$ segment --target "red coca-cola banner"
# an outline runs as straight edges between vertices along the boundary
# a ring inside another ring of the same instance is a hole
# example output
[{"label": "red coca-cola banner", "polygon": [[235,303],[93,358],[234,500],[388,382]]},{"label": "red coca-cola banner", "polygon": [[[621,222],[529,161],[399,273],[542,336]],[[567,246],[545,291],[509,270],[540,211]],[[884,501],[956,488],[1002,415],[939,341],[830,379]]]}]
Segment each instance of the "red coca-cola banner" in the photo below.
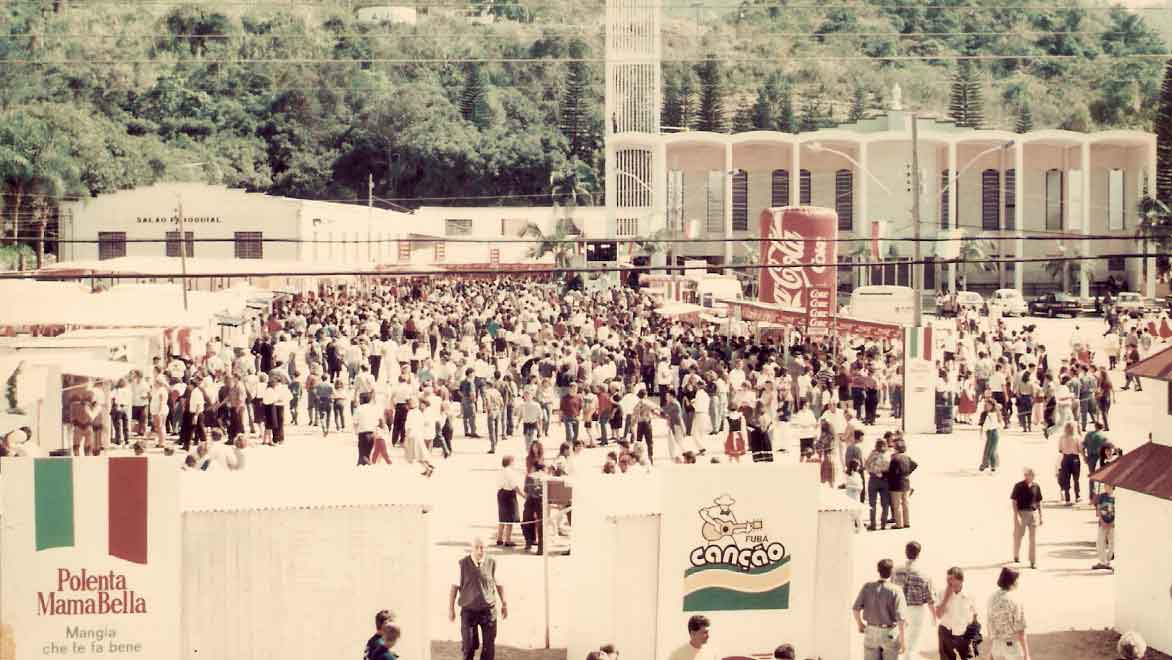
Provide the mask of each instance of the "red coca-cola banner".
[{"label": "red coca-cola banner", "polygon": [[836,310],[836,255],[837,215],[834,210],[815,207],[786,207],[765,209],[760,217],[761,253],[763,268],[760,269],[759,296],[760,301],[805,310],[807,317],[807,331],[813,335],[829,334],[832,318]]}]

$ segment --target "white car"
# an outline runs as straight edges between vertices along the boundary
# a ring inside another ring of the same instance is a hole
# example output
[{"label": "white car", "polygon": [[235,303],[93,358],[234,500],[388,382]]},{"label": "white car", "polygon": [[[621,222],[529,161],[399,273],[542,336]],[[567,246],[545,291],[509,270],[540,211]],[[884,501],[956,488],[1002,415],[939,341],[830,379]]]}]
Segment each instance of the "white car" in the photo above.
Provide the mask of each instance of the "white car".
[{"label": "white car", "polygon": [[998,289],[993,293],[988,302],[990,310],[999,309],[1002,316],[1025,316],[1028,312],[1028,305],[1019,291],[1015,289]]},{"label": "white car", "polygon": [[971,291],[962,291],[957,293],[956,299],[958,307],[962,309],[973,309],[980,310],[985,303],[979,293]]}]

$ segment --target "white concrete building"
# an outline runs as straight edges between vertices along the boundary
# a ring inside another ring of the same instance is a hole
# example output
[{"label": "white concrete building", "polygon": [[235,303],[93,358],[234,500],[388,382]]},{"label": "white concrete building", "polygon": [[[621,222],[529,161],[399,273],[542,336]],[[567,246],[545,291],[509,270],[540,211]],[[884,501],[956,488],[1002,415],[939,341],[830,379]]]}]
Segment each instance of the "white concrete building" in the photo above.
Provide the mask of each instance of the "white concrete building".
[{"label": "white concrete building", "polygon": [[[620,132],[608,136],[608,183],[614,190],[608,225],[615,236],[647,235],[663,227],[699,226],[699,237],[755,237],[760,211],[770,206],[813,205],[837,209],[841,238],[870,238],[872,220],[885,222],[887,237],[911,236],[912,195],[910,191],[911,113],[892,110],[885,115],[834,128],[805,133],[753,132],[735,134]],[[1025,134],[960,128],[948,121],[919,119],[919,159],[922,176],[921,234],[930,237],[954,228],[993,242],[993,254],[1030,258],[1136,252],[1137,202],[1147,191],[1155,191],[1155,134],[1138,131],[1076,132],[1046,129]],[[1073,291],[1087,296],[1091,283],[1114,275],[1134,290],[1152,292],[1154,268],[1145,268],[1140,259],[1086,261],[1081,277],[1070,284]],[[992,289],[1002,285],[1031,290],[1056,284],[1040,262],[992,274],[968,268],[968,283]],[[908,268],[893,264],[882,269],[840,268],[841,285],[907,283]],[[703,257],[713,264],[741,261],[748,255],[748,242],[690,244],[679,259]],[[925,269],[925,288],[932,289],[958,279],[955,266]],[[852,254],[866,245],[843,243],[839,252],[845,259],[867,260]],[[666,194],[657,193],[644,182],[665,181]],[[911,244],[900,245],[897,261],[911,257]],[[1109,235],[1111,240],[1091,241],[1078,238],[1085,235]],[[937,244],[925,243],[923,255],[932,258]]]},{"label": "white concrete building", "polygon": [[1096,472],[1093,479],[1115,486],[1117,518],[1116,528],[1115,595],[1116,628],[1119,632],[1138,631],[1152,647],[1166,653],[1172,652],[1172,544],[1172,347],[1146,358],[1129,369],[1128,373],[1138,377],[1151,400],[1151,441],[1128,452],[1114,463]]},{"label": "white concrete building", "polygon": [[[188,257],[207,260],[244,259],[356,268],[369,266],[511,264],[534,261],[526,255],[532,243],[492,243],[503,240],[518,240],[526,225],[535,224],[547,235],[554,235],[560,225],[566,227],[566,236],[599,237],[605,235],[605,215],[602,207],[572,209],[545,207],[424,207],[408,214],[357,205],[285,198],[202,184],[172,183],[127,190],[67,204],[63,207],[59,256],[62,263],[102,260],[120,257],[178,257],[184,242]],[[180,239],[177,215],[182,203],[185,240]]]}]

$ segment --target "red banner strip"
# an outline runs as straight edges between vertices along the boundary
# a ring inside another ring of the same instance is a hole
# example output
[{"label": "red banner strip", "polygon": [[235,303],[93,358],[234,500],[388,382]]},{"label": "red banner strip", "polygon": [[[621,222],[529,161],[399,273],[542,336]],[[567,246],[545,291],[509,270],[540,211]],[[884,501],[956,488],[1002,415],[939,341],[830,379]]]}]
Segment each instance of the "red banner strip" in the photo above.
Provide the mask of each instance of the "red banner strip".
[{"label": "red banner strip", "polygon": [[108,504],[109,555],[135,563],[146,564],[148,547],[148,459],[144,457],[117,457],[108,459]]}]

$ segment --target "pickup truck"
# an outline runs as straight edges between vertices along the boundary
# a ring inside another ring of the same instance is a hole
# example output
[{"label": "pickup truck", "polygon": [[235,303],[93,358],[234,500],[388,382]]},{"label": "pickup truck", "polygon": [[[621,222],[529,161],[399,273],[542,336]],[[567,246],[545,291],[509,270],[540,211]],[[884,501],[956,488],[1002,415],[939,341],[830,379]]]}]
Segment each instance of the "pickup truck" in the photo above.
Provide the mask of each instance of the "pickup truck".
[{"label": "pickup truck", "polygon": [[1120,292],[1114,302],[1115,309],[1121,313],[1142,315],[1150,311],[1156,311],[1159,309],[1155,301],[1147,299],[1137,293],[1131,292]]},{"label": "pickup truck", "polygon": [[1043,296],[1029,301],[1029,313],[1033,316],[1047,316],[1051,318],[1062,315],[1077,317],[1085,308],[1078,298],[1066,293],[1049,293]]}]

